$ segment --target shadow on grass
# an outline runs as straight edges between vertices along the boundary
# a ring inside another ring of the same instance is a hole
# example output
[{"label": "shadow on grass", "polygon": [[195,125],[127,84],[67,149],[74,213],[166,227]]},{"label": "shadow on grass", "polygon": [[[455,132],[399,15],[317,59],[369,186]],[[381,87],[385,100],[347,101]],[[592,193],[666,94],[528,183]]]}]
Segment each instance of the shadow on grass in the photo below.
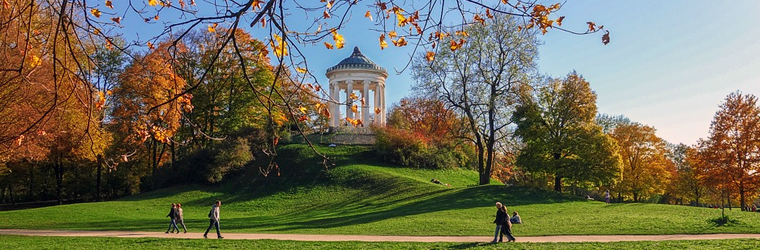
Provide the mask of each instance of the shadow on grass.
[{"label": "shadow on grass", "polygon": [[450,249],[469,249],[475,247],[491,245],[496,245],[493,243],[489,243],[475,242],[473,243],[466,243],[448,246],[447,248]]},{"label": "shadow on grass", "polygon": [[[333,211],[337,210],[342,214],[335,217],[303,220],[303,216],[290,215],[274,217],[264,223],[264,221],[252,222],[244,227],[274,231],[289,231],[301,229],[320,229],[335,228],[370,223],[388,219],[451,210],[468,209],[478,207],[492,207],[495,201],[505,201],[512,205],[522,205],[542,203],[552,203],[570,201],[560,196],[545,192],[536,192],[529,188],[514,187],[506,188],[500,185],[488,185],[459,189],[451,189],[437,190],[404,198],[404,201],[411,200],[412,202],[398,206],[392,206],[397,201],[386,201],[382,203],[373,204],[370,208],[381,208],[376,209],[333,207]],[[358,204],[372,201],[352,200],[343,205]],[[382,207],[392,207],[383,210]],[[293,216],[298,217],[294,221]]]},{"label": "shadow on grass", "polygon": [[739,221],[734,219],[732,219],[728,216],[719,216],[719,217],[707,220],[711,223],[716,227],[724,227],[737,226],[742,224],[744,224]]}]

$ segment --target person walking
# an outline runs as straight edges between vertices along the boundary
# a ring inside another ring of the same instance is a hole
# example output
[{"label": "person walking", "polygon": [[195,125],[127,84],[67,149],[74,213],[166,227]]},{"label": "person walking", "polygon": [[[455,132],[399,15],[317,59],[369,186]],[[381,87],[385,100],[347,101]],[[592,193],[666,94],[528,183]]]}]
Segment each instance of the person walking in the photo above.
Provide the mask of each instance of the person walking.
[{"label": "person walking", "polygon": [[[187,233],[187,229],[183,219],[183,211],[180,203],[177,203],[176,206],[176,223],[174,224],[180,224],[183,226],[184,232],[185,233]],[[179,230],[177,230],[177,235],[179,232]]]},{"label": "person walking", "polygon": [[515,242],[516,240],[514,236],[512,234],[511,227],[512,229],[512,224],[508,214],[506,206],[502,206],[503,213],[505,214],[505,217],[503,221],[502,220],[501,234],[499,238],[499,242],[502,242],[503,236],[507,235],[508,242]]},{"label": "person walking", "polygon": [[210,211],[208,216],[210,220],[210,224],[203,236],[205,238],[207,238],[207,235],[210,229],[215,226],[218,238],[219,239],[223,239],[223,238],[220,233],[220,227],[219,223],[220,215],[220,211],[221,201],[217,200],[216,200]]},{"label": "person walking", "polygon": [[508,219],[508,215],[504,211],[502,203],[498,202],[496,202],[496,206],[497,210],[496,217],[493,223],[497,224],[496,225],[494,238],[492,242],[492,243],[496,243],[499,236],[505,219]]},{"label": "person walking", "polygon": [[609,190],[606,190],[605,195],[605,200],[606,204],[610,204],[611,203],[610,198],[610,194]]},{"label": "person walking", "polygon": [[172,205],[171,209],[169,213],[166,217],[169,217],[171,220],[169,227],[165,233],[167,234],[171,231],[173,234],[175,229],[176,229],[178,234],[179,230],[176,224],[176,204],[174,203],[172,203]]}]

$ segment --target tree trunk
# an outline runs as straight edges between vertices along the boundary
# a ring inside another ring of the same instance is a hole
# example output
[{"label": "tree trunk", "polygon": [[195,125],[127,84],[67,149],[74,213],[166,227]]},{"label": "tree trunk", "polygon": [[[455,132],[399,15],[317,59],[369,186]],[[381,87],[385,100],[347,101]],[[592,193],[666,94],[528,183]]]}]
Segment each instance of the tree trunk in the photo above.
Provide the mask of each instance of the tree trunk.
[{"label": "tree trunk", "polygon": [[34,164],[29,164],[30,170],[29,169],[30,173],[29,189],[27,193],[31,200],[35,200],[34,197],[35,195],[33,191],[34,189]]},{"label": "tree trunk", "polygon": [[170,140],[171,154],[171,163],[172,169],[176,170],[177,168],[176,163],[175,146],[173,139],[171,142]]},{"label": "tree trunk", "polygon": [[54,168],[56,179],[56,192],[57,200],[59,205],[63,204],[62,193],[62,189],[63,169],[63,163],[62,163],[60,158],[59,157],[54,164]]},{"label": "tree trunk", "polygon": [[156,159],[157,149],[156,143],[155,139],[151,139],[150,145],[151,157],[150,161],[151,167],[151,190],[155,190],[156,186],[156,176],[157,168],[155,160]]},{"label": "tree trunk", "polygon": [[13,186],[12,184],[8,186],[9,190],[9,194],[11,203],[12,206],[16,206],[15,201],[13,193]]},{"label": "tree trunk", "polygon": [[741,212],[742,211],[748,211],[746,206],[745,199],[745,192],[743,186],[739,189],[740,199]]},{"label": "tree trunk", "polygon": [[104,162],[103,157],[102,155],[98,155],[97,161],[97,165],[96,186],[96,201],[102,201],[102,170]]},{"label": "tree trunk", "polygon": [[633,192],[633,198],[634,202],[638,202],[639,200],[638,194],[637,192]]},{"label": "tree trunk", "polygon": [[561,193],[562,193],[562,177],[558,175],[555,176],[554,191]]}]

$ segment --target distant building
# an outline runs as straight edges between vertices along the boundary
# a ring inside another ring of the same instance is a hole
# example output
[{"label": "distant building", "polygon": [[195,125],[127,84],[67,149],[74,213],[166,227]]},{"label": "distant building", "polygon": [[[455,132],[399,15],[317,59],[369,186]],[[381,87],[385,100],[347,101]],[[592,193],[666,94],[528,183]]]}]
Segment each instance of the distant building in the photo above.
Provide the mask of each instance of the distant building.
[{"label": "distant building", "polygon": [[[354,120],[360,120],[363,125],[358,127],[368,127],[372,124],[383,126],[386,124],[385,93],[385,81],[388,75],[387,71],[373,62],[362,54],[358,47],[355,47],[352,54],[336,65],[326,70],[326,75],[329,80],[329,88],[328,92],[332,101],[335,101],[329,103],[329,110],[332,115],[329,121],[330,128],[337,128],[343,126],[354,126],[347,124],[347,118]],[[357,106],[356,113],[351,110],[355,104]],[[355,95],[356,99],[351,99],[351,94]]]}]

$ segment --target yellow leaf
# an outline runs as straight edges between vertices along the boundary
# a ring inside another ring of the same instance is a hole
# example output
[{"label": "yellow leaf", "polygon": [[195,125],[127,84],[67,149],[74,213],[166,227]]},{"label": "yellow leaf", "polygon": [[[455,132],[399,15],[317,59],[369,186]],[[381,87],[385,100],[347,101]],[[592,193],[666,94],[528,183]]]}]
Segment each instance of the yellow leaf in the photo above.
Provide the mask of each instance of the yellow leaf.
[{"label": "yellow leaf", "polygon": [[559,17],[556,21],[558,25],[559,26],[563,25],[562,24],[563,19],[564,21],[565,16],[560,16],[562,17]]},{"label": "yellow leaf", "polygon": [[120,24],[120,17],[113,17],[115,18],[111,18],[111,20],[118,24]]},{"label": "yellow leaf", "polygon": [[111,90],[107,90],[106,93],[108,95],[113,95],[112,91]]},{"label": "yellow leaf", "polygon": [[488,18],[493,19],[494,17],[490,12],[490,10],[488,9],[486,9],[486,13],[485,13]]},{"label": "yellow leaf", "polygon": [[111,0],[106,0],[105,3],[105,5],[111,9],[113,9],[112,2]]},{"label": "yellow leaf", "polygon": [[149,0],[148,3],[149,6],[156,6],[158,4],[157,0]]},{"label": "yellow leaf", "polygon": [[307,108],[303,107],[300,107],[299,110],[304,114],[308,113],[307,112]]},{"label": "yellow leaf", "polygon": [[391,38],[395,38],[397,35],[396,31],[390,31],[388,34],[389,37]]},{"label": "yellow leaf", "polygon": [[30,67],[33,68],[39,66],[41,64],[41,60],[38,56],[34,55],[31,58]]},{"label": "yellow leaf", "polygon": [[332,31],[333,37],[334,42],[335,40],[335,46],[337,49],[341,49],[344,47],[345,43],[345,41],[342,35],[338,34],[336,30],[334,30]]},{"label": "yellow leaf", "polygon": [[366,12],[364,16],[366,16],[364,17],[371,19],[369,20],[373,21],[373,18],[369,10],[367,11]]},{"label": "yellow leaf", "polygon": [[153,46],[155,45],[150,42],[147,42],[147,45],[149,49],[153,50],[155,47]]},{"label": "yellow leaf", "polygon": [[303,74],[307,72],[307,70],[303,68],[299,67],[296,67],[296,71]]},{"label": "yellow leaf", "polygon": [[101,16],[101,12],[97,9],[96,10],[95,8],[91,10],[91,14],[95,16],[97,18],[99,18]]},{"label": "yellow leaf", "polygon": [[154,18],[154,20],[159,20],[159,16],[157,15],[155,15]]},{"label": "yellow leaf", "polygon": [[408,44],[404,37],[401,37],[397,40],[392,40],[393,44],[398,47],[406,46]]},{"label": "yellow leaf", "polygon": [[380,114],[381,113],[381,109],[379,108],[375,108],[374,112],[377,114]]},{"label": "yellow leaf", "polygon": [[508,4],[508,0],[501,0],[502,3],[507,4]]},{"label": "yellow leaf", "polygon": [[594,26],[596,26],[594,22],[587,22],[588,26],[588,30],[591,32],[592,32],[596,31],[596,27]]},{"label": "yellow leaf", "polygon": [[329,12],[325,10],[323,13],[323,17],[326,19],[330,18],[331,17]]},{"label": "yellow leaf", "polygon": [[397,12],[396,14],[398,23],[399,28],[400,27],[404,27],[406,24],[407,20],[402,14]]},{"label": "yellow leaf", "polygon": [[328,49],[334,49],[333,45],[329,43],[325,42],[324,43],[325,47]]},{"label": "yellow leaf", "polygon": [[385,40],[385,34],[383,34],[385,33],[381,34],[379,38],[381,50],[382,50],[388,46],[387,42]]},{"label": "yellow leaf", "polygon": [[279,35],[275,34],[273,34],[274,37],[276,41],[270,40],[270,45],[273,49],[273,53],[278,57],[287,56],[288,54],[287,43],[284,41],[282,39]]},{"label": "yellow leaf", "polygon": [[355,100],[359,99],[359,98],[355,93],[351,93],[349,96],[350,99]]},{"label": "yellow leaf", "polygon": [[214,33],[216,31],[216,27],[219,25],[216,23],[212,24],[210,24],[207,29],[209,33]]},{"label": "yellow leaf", "polygon": [[328,3],[327,1],[326,8],[329,9],[333,6],[332,5],[333,1],[329,1]]},{"label": "yellow leaf", "polygon": [[426,54],[426,60],[429,61],[429,62],[434,60],[435,54],[434,52],[430,51],[429,50]]}]

